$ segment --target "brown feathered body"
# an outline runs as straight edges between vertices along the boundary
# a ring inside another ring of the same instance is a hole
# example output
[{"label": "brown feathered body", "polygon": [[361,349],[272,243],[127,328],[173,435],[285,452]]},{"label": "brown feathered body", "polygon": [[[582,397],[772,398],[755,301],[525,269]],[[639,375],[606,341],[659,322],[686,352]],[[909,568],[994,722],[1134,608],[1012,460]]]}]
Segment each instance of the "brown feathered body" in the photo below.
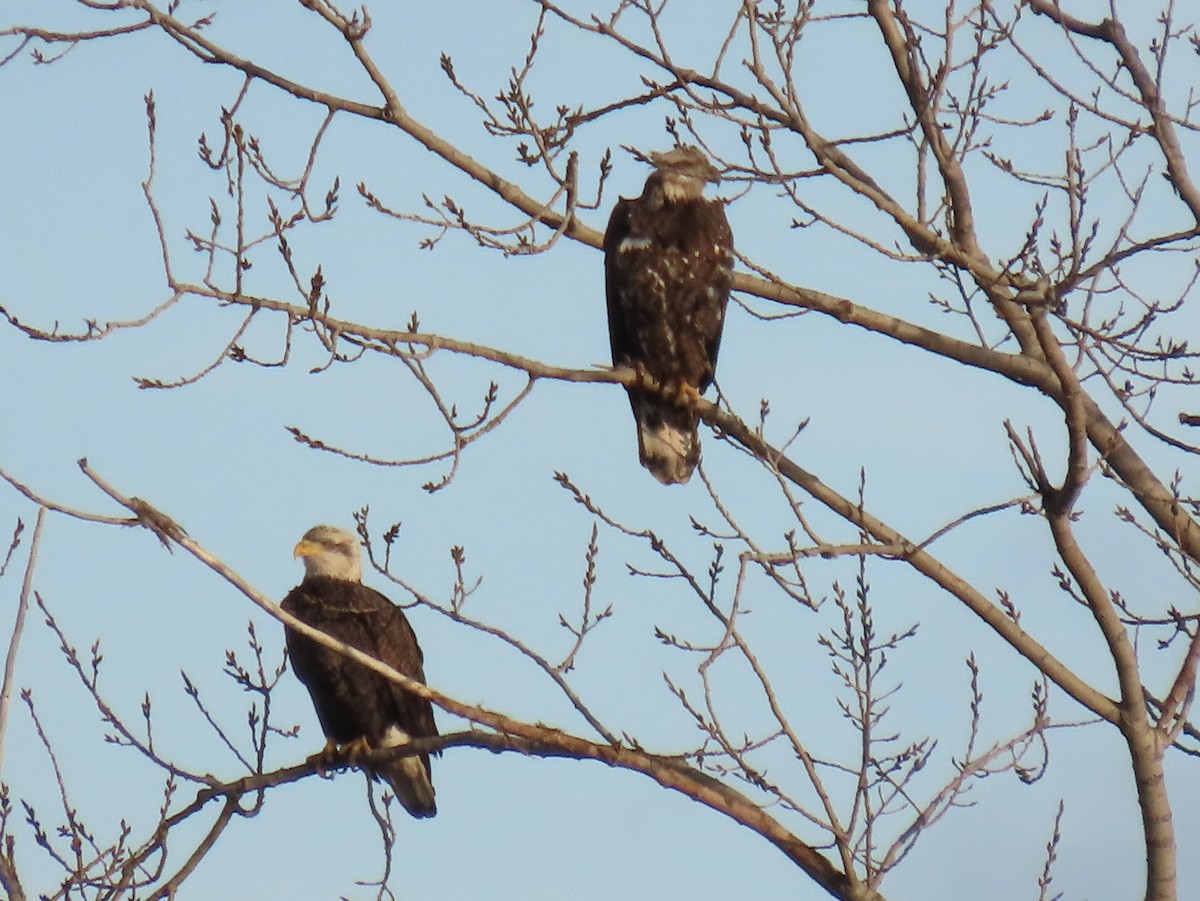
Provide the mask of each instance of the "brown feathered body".
[{"label": "brown feathered body", "polygon": [[[288,627],[286,641],[294,672],[308,689],[325,736],[341,746],[362,739],[372,749],[393,747],[414,739],[437,736],[431,702],[409,693],[380,675]],[[386,664],[414,680],[424,683],[423,656],[414,632],[403,611],[384,596],[359,581],[310,572],[282,603],[282,608],[304,622]],[[421,753],[374,765],[367,771],[388,783],[403,806],[414,818],[433,817],[436,811],[429,753]],[[313,530],[297,548],[310,547]]]},{"label": "brown feathered body", "polygon": [[713,382],[732,277],[733,255],[731,231],[721,202],[703,198],[705,183],[720,180],[705,156],[694,147],[682,147],[650,158],[656,165],[639,198],[619,200],[611,215],[604,239],[607,306],[613,365],[633,367],[666,389],[663,395],[632,387],[627,390],[638,430],[639,457],[642,465],[664,484],[686,483],[699,460],[698,414],[692,401]]}]

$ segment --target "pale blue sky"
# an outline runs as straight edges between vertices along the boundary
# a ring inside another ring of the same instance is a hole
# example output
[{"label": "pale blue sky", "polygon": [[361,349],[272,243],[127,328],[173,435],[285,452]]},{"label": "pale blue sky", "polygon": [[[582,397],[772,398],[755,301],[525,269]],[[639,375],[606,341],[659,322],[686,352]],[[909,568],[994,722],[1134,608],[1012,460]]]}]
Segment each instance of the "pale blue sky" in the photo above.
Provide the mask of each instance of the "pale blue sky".
[{"label": "pale blue sky", "polygon": [[[689,515],[720,525],[700,482],[666,490],[639,467],[627,401],[614,385],[541,384],[507,424],[468,451],[454,484],[431,497],[420,486],[442,470],[368,468],[302,448],[283,429],[292,424],[331,443],[393,459],[440,449],[423,393],[395,360],[370,359],[312,376],[322,357],[310,335],[297,333],[288,369],[225,365],[196,385],[166,392],[138,390],[131,375],[171,380],[204,368],[242,318],[189,300],[148,327],[84,346],[38,344],[0,328],[0,467],[57,502],[114,513],[74,464],[83,456],[118,489],[153,502],[268,596],[281,597],[301,576],[291,546],[316,521],[350,525],[352,511],[369,503],[374,532],[402,520],[396,568],[439,601],[450,596],[452,544],[466,547],[475,615],[508,626],[553,657],[570,645],[556,618],[577,611],[591,520],[551,478],[564,469],[615,518],[660,533],[700,573],[708,566],[712,543],[691,533]],[[77,49],[51,67],[18,60],[1,70],[0,304],[40,327],[136,317],[165,299],[157,242],[140,187],[148,165],[143,95],[154,90],[159,128],[157,192],[178,273],[198,280],[203,262],[183,241],[185,229],[207,232],[210,195],[228,207],[221,180],[195,157],[199,132],[213,136],[241,81],[153,33]],[[397,819],[396,894],[408,899],[817,898],[825,896],[764,840],[646,779],[587,763],[539,761],[456,748],[434,763],[440,815],[430,822]],[[915,540],[970,509],[1023,492],[1003,439],[1003,419],[1034,427],[1048,455],[1062,444],[1055,411],[1035,394],[814,315],[768,325],[732,309],[717,380],[745,419],[769,396],[773,440],[812,417],[792,456],[848,496],[866,469],[868,507]],[[546,256],[503,258],[453,234],[431,253],[416,246],[427,230],[370,213],[353,188],[361,180],[394,208],[419,211],[421,194],[452,196],[472,213],[513,222],[492,198],[393,128],[339,117],[325,140],[313,183],[316,197],[339,175],[341,210],[332,224],[299,231],[293,241],[302,274],[322,264],[337,317],[400,328],[415,308],[425,329],[576,367],[607,361],[601,259],[595,250],[563,242]],[[226,647],[242,650],[249,619],[277,661],[283,630],[185,553],[166,554],[152,536],[55,517],[46,526],[35,585],[81,650],[102,638],[108,696],[134,721],[144,691],[155,699],[157,740],[186,766],[239,775],[179,689],[183,667],[233,732],[243,732],[245,696],[220,673]],[[1096,727],[1054,732],[1049,775],[1031,787],[1005,773],[975,786],[975,807],[950,813],[883,887],[888,898],[1032,899],[1059,798],[1067,799],[1056,884],[1070,898],[1134,898],[1143,877],[1137,815],[1123,750],[1110,732]],[[936,790],[963,752],[968,712],[967,652],[981,660],[985,743],[1025,727],[1034,672],[961,607],[909,572],[881,562],[868,568],[881,633],[922,625],[884,671],[905,688],[893,701],[892,728],[940,739],[922,790]],[[353,880],[376,877],[379,841],[357,773],[274,790],[258,818],[237,822],[181,894],[183,898],[370,898]],[[545,188],[480,128],[476,111],[447,85],[436,61],[448,51],[462,80],[490,99],[525,54],[532,3],[377,3],[369,46],[413,115],[535,194]],[[584,648],[576,684],[606,722],[670,753],[695,739],[660,677],[664,670],[694,688],[695,664],[654,641],[655,625],[701,641],[718,638],[694,601],[674,584],[630,579],[625,565],[654,566],[647,548],[601,530],[597,603],[617,612]],[[155,810],[161,785],[135,755],[103,744],[101,727],[35,613],[21,644],[17,684],[32,688],[81,811],[101,835]],[[729,208],[739,249],[786,278],[937,328],[955,327],[926,301],[937,284],[916,268],[890,264],[820,229],[789,230],[792,211],[761,187]],[[1008,512],[942,540],[934,550],[987,593],[1003,587],[1022,606],[1024,624],[1065,661],[1111,692],[1112,678],[1091,620],[1055,591],[1040,521]],[[839,687],[815,638],[838,623],[832,603],[816,614],[793,609],[761,579],[751,579],[745,628],[778,675],[778,687],[817,757],[844,753],[856,739],[834,703]],[[288,75],[370,103],[376,99],[339,39],[293,3],[188,2],[188,15],[218,11],[209,37]],[[529,663],[425,611],[413,612],[432,684],[458,698],[582,732],[586,728]],[[897,94],[866,24],[843,23],[822,31],[801,63],[812,121],[836,133],[892,123]],[[551,27],[534,85],[540,108],[606,102],[636,82],[636,72],[603,44]],[[1152,606],[1194,610],[1194,597],[1109,515],[1118,495],[1094,484],[1082,528],[1113,587]],[[583,216],[601,229],[615,196],[636,194],[646,171],[617,145],[667,145],[659,107],[629,111],[581,132],[577,144],[588,177],[606,146],[616,163],[602,209]],[[793,525],[768,476],[705,433],[705,462],[724,499],[772,550]],[[294,175],[323,112],[255,86],[241,116],[279,170]],[[4,751],[3,780],[57,823],[52,778],[23,706],[16,707]],[[1197,882],[1200,795],[1182,757],[1169,757],[1183,886]],[[274,742],[271,765],[294,763],[323,743],[305,692],[288,673],[275,697],[277,723],[302,726],[298,740]],[[479,363],[438,357],[430,366],[462,409],[474,409],[492,378],[508,399],[524,379]],[[980,172],[983,234],[1011,253],[1032,202]],[[680,52],[704,59],[709,21],[725,22],[736,3],[709,0],[674,22]],[[253,291],[296,303],[273,253],[262,254],[248,278]],[[764,722],[737,666],[724,682],[731,721]],[[816,184],[812,196],[856,226],[877,228],[871,209]],[[69,3],[31,5],[13,18],[66,29],[81,22]],[[853,564],[816,563],[808,573],[815,595],[853,584]],[[282,322],[264,317],[245,342],[261,358],[280,352]],[[0,536],[36,509],[7,489],[0,492]],[[1062,141],[1050,124],[1013,146],[1031,162]],[[861,155],[901,194],[906,166],[865,147]],[[15,609],[23,556],[0,583],[0,623]],[[854,538],[812,502],[803,511],[831,540]],[[793,764],[781,759],[770,772],[808,798]],[[1077,721],[1080,711],[1053,693],[1054,716]],[[40,874],[38,852],[23,834],[21,861]],[[1152,463],[1168,458],[1143,440]],[[258,197],[250,221],[266,221]]]}]

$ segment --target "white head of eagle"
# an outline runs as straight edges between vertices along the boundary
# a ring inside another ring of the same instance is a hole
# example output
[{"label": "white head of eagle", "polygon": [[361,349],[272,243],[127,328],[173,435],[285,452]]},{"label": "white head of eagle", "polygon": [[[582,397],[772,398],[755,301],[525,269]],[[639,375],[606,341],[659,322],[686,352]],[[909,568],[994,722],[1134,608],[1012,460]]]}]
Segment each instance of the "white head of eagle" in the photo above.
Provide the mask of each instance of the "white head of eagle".
[{"label": "white head of eagle", "polygon": [[[283,600],[282,608],[314,628],[365,653],[418,682],[424,683],[423,656],[415,635],[402,610],[378,592],[362,584],[361,555],[357,535],[336,527],[320,524],[308,530],[294,548],[294,555],[304,561],[305,577]],[[404,691],[399,685],[288,627],[284,631],[293,670],[308,689],[329,748],[342,744],[365,750],[402,746],[413,739],[438,736],[430,701]],[[432,817],[437,813],[428,752],[392,758],[366,767],[368,773],[387,782],[402,805],[414,818]]]},{"label": "white head of eagle", "polygon": [[658,392],[635,386],[627,389],[638,431],[640,463],[664,484],[685,483],[700,459],[698,416],[693,402],[713,381],[732,277],[733,241],[722,202],[703,198],[705,185],[721,181],[718,171],[700,149],[686,145],[648,156],[655,169],[646,180],[641,197],[617,200],[604,237],[607,306],[613,366],[629,367],[655,381]]}]

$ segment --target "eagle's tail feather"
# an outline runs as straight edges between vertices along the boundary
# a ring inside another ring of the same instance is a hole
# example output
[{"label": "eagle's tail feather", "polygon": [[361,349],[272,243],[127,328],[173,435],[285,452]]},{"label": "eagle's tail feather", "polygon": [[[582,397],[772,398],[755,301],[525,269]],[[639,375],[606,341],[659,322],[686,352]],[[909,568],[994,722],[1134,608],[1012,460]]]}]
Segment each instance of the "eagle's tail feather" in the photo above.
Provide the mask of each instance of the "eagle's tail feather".
[{"label": "eagle's tail feather", "polygon": [[[430,777],[428,754],[416,754],[396,758],[374,768],[373,773],[386,781],[405,810],[416,819],[436,816],[435,792]],[[394,724],[380,742],[385,747],[399,747],[412,739],[402,730]]]},{"label": "eagle's tail feather", "polygon": [[651,421],[639,416],[638,425],[639,456],[642,464],[663,484],[682,484],[688,482],[700,456],[700,446],[696,420],[685,425],[656,419]]},{"label": "eagle's tail feather", "polygon": [[416,818],[426,818],[435,816],[437,811],[433,786],[421,755],[413,755],[400,758],[379,768],[376,773],[383,778],[392,789],[397,799],[409,814]]}]

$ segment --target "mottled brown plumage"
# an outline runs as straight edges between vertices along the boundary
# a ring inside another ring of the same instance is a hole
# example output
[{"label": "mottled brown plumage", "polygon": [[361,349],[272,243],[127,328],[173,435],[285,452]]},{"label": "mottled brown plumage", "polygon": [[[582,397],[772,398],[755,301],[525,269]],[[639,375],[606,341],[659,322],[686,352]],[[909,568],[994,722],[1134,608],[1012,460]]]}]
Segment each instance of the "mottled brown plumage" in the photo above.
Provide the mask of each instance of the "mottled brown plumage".
[{"label": "mottled brown plumage", "polygon": [[702,194],[706,183],[719,181],[718,173],[701,151],[689,145],[649,157],[655,166],[639,198],[620,199],[612,212],[604,240],[607,305],[613,365],[635,368],[663,387],[667,396],[634,387],[627,389],[638,430],[639,455],[642,465],[664,484],[687,482],[700,458],[697,414],[693,402],[713,381],[732,275],[732,236],[721,201],[707,201]]},{"label": "mottled brown plumage", "polygon": [[[306,577],[282,602],[282,608],[306,623],[388,665],[414,680],[424,682],[423,656],[414,633],[402,610],[378,592],[361,583],[361,562],[357,537],[349,532],[329,526],[316,526],[296,545],[295,555],[305,561]],[[294,672],[308,689],[325,735],[339,746],[362,740],[371,749],[399,746],[414,738],[437,736],[431,703],[407,692],[394,683],[288,627],[285,637]],[[437,814],[428,753],[422,753],[372,765],[368,772],[385,780],[408,812],[419,819]]]}]

